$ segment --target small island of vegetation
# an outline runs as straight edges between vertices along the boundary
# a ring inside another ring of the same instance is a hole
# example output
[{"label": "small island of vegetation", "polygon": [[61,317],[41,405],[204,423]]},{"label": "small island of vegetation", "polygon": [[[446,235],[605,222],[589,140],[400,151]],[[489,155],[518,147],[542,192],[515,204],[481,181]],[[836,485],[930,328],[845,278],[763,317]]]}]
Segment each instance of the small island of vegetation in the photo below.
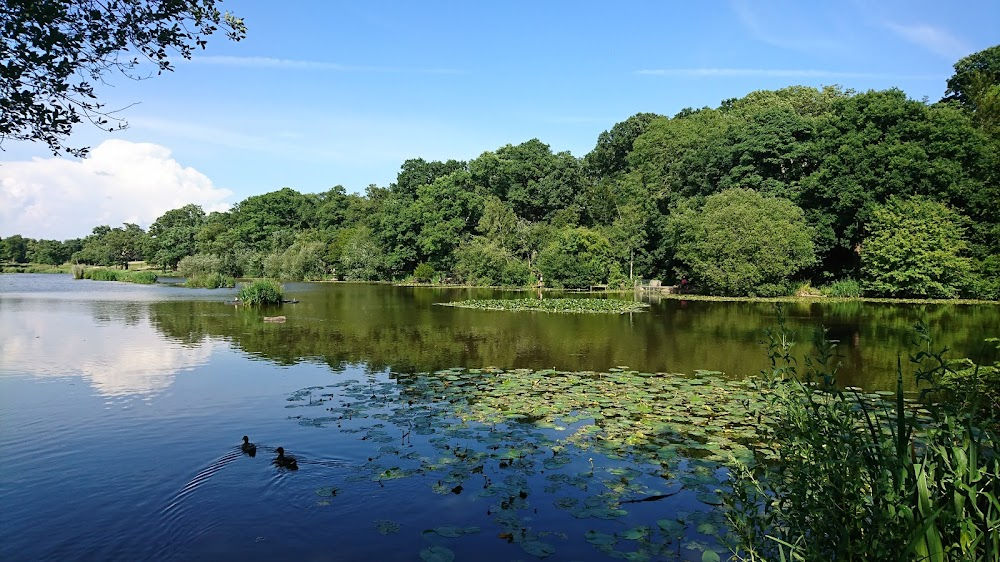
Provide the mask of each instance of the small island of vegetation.
[{"label": "small island of vegetation", "polygon": [[270,305],[275,305],[283,303],[284,293],[284,288],[279,282],[269,279],[258,279],[245,284],[239,289],[238,298],[241,303],[251,306]]},{"label": "small island of vegetation", "polygon": [[545,299],[529,299],[479,299],[451,302],[435,303],[444,306],[487,310],[510,311],[528,311],[566,313],[598,313],[621,314],[642,311],[650,306],[646,303],[616,299],[575,299],[567,298]]}]

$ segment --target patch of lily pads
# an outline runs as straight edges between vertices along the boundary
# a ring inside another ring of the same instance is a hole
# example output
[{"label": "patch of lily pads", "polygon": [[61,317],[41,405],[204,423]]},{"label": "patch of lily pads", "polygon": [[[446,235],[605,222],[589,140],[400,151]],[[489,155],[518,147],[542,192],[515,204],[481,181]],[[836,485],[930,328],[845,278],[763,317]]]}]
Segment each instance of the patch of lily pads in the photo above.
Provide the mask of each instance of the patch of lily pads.
[{"label": "patch of lily pads", "polygon": [[[704,371],[692,376],[639,372],[620,367],[601,372],[572,372],[551,370],[451,369],[429,373],[398,373],[344,381],[319,389],[314,387],[292,394],[288,408],[306,408],[291,418],[306,426],[333,428],[369,446],[371,456],[344,479],[349,483],[388,486],[392,480],[416,478],[426,481],[429,495],[478,498],[487,503],[496,534],[442,524],[423,533],[446,541],[485,540],[492,535],[519,547],[524,556],[546,558],[571,541],[596,549],[595,555],[636,560],[682,558],[685,551],[724,552],[725,523],[717,495],[727,480],[726,464],[734,457],[752,461],[760,421],[746,416],[761,399],[761,393],[744,382],[726,379],[721,373]],[[543,529],[532,523],[541,511],[566,524]],[[422,550],[421,558],[446,559],[450,550],[443,547]]]},{"label": "patch of lily pads", "polygon": [[572,313],[622,314],[643,311],[651,305],[647,303],[617,299],[585,299],[565,298],[527,299],[477,299],[461,301],[436,303],[442,306],[487,310],[508,311],[530,311],[539,312]]},{"label": "patch of lily pads", "polygon": [[[619,366],[605,371],[514,370],[453,368],[435,372],[371,374],[362,380],[345,380],[322,388],[312,387],[291,394],[287,408],[303,412],[290,418],[305,426],[334,429],[367,447],[367,460],[353,467],[345,483],[318,489],[319,496],[346,495],[363,486],[387,487],[404,478],[426,483],[428,498],[444,497],[467,502],[484,502],[495,529],[484,533],[481,528],[428,521],[422,537],[435,542],[476,541],[478,546],[494,537],[520,548],[521,554],[541,559],[556,554],[569,543],[593,549],[595,556],[636,560],[692,558],[719,560],[718,552],[726,552],[727,526],[721,507],[731,462],[768,462],[776,453],[758,430],[770,423],[767,395],[773,388],[754,379],[733,380],[716,371],[698,371],[692,375],[640,372]],[[446,545],[433,545],[419,552],[423,560],[446,560],[455,555]],[[884,397],[868,393],[861,397],[877,407]],[[379,526],[379,532],[397,532],[399,527]]]}]

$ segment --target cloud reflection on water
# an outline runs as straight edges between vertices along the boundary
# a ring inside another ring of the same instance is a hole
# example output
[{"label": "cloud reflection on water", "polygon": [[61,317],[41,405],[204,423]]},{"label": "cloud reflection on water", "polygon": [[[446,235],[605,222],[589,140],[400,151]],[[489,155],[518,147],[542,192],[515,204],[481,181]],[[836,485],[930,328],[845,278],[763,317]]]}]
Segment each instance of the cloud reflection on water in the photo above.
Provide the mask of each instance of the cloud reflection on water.
[{"label": "cloud reflection on water", "polygon": [[206,364],[220,342],[207,340],[195,345],[183,345],[167,341],[149,323],[149,304],[100,302],[80,303],[60,303],[57,308],[40,300],[22,300],[18,304],[19,311],[0,310],[0,352],[0,376],[15,375],[81,377],[89,382],[99,395],[110,397],[122,397],[132,395],[152,396],[162,392],[172,385],[178,372]]}]

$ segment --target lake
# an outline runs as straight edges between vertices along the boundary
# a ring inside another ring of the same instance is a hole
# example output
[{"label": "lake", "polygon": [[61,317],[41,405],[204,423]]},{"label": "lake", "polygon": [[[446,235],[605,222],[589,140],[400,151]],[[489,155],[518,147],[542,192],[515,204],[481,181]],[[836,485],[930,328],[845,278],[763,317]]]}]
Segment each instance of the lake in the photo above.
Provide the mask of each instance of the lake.
[{"label": "lake", "polygon": [[[724,437],[722,411],[739,418],[740,378],[766,367],[762,331],[777,322],[773,305],[738,302],[653,300],[648,311],[621,316],[494,312],[435,306],[440,301],[523,296],[510,291],[347,284],[287,284],[286,295],[301,302],[259,312],[227,304],[236,292],[73,280],[69,276],[12,274],[0,276],[0,554],[3,560],[76,559],[261,559],[288,558],[352,560],[670,559],[701,560],[705,549],[723,551],[716,537],[723,529],[716,492],[725,480],[719,445],[743,446]],[[876,390],[894,388],[896,363],[919,319],[927,321],[938,345],[981,361],[994,361],[982,338],[1000,335],[1000,312],[996,305],[814,303],[785,305],[788,323],[805,343],[820,325],[841,342],[841,383]],[[281,470],[270,463],[280,445],[299,460],[299,471]],[[244,433],[258,445],[253,459],[238,450]],[[286,315],[283,324],[263,323],[263,315]]]}]

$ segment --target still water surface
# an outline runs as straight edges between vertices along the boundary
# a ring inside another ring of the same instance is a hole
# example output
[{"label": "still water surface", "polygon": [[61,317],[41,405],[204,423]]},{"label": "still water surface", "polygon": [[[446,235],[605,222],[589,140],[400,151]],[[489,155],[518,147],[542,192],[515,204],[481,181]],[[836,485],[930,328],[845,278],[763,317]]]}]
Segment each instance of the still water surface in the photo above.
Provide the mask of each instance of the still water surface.
[{"label": "still water surface", "polygon": [[[434,306],[434,302],[515,295],[498,291],[339,284],[290,284],[286,292],[302,302],[271,311],[251,311],[225,304],[235,292],[97,282],[47,275],[2,275],[0,283],[0,559],[9,560],[64,559],[416,559],[454,554],[458,560],[595,559],[615,550],[640,556],[699,560],[719,521],[696,495],[696,479],[713,471],[683,457],[645,465],[606,451],[578,451],[557,439],[572,428],[525,424],[494,426],[458,423],[458,399],[438,400],[423,395],[444,375],[416,375],[456,366],[605,371],[619,364],[647,372],[721,371],[734,379],[765,367],[761,331],[775,322],[771,305],[667,300],[653,303],[649,312],[621,316],[491,312]],[[877,389],[893,388],[897,353],[905,348],[914,321],[927,320],[941,345],[985,362],[983,338],[1000,334],[1000,314],[996,306],[840,304],[787,305],[791,326],[804,334],[823,324],[842,345],[842,382]],[[664,500],[628,504],[628,517],[606,517],[599,511],[613,491],[617,500],[672,494]],[[278,445],[300,458],[299,472],[280,471],[269,463]],[[240,454],[237,446],[244,433],[260,446],[256,459]],[[682,540],[671,540],[674,529],[662,521],[685,520]],[[564,464],[547,464],[563,447],[576,453]],[[287,315],[285,324],[264,324],[262,315]],[[528,451],[504,458],[505,449]]]}]

